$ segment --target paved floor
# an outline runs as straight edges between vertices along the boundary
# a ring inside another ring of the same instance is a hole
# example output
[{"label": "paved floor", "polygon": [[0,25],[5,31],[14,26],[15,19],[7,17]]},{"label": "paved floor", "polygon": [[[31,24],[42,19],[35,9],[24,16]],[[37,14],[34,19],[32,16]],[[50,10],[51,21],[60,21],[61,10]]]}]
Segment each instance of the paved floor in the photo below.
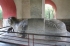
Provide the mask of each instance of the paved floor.
[{"label": "paved floor", "polygon": [[[28,39],[20,38],[15,35],[16,34],[10,33],[1,33],[0,37],[0,41],[7,42],[9,42],[7,43],[1,43],[0,42],[1,45],[0,46],[18,46],[16,45],[15,44],[16,44],[27,45],[28,45],[28,41]],[[51,46],[56,45],[55,43],[51,43],[49,44],[48,42],[41,40],[35,40],[34,43],[35,43],[34,46]],[[63,43],[58,43],[57,45],[60,46],[67,46]],[[33,41],[31,40],[29,40],[30,45],[29,43],[29,45],[32,46],[33,46]],[[9,44],[8,43],[14,43],[14,44]],[[41,45],[41,43],[42,43],[42,44]],[[21,45],[18,45],[19,46]]]},{"label": "paved floor", "polygon": [[[9,43],[4,43],[0,42],[0,46],[19,46],[24,45],[28,45],[28,43],[28,39],[25,39],[17,37],[16,34],[10,33],[6,33],[0,32],[0,41],[7,42]],[[49,44],[48,42],[40,40],[35,40],[34,43],[35,43],[34,46],[52,46],[57,44],[53,43],[55,44],[51,43]],[[57,45],[60,46],[66,46],[66,44],[62,43],[58,43]],[[30,46],[33,46],[33,41],[31,39],[29,42],[30,42]],[[15,44],[10,44],[10,43],[14,43]],[[17,45],[17,44],[21,44],[22,45]],[[69,35],[70,35],[70,34],[69,33]],[[69,39],[70,39],[70,38],[69,37]],[[69,40],[68,39],[68,41],[69,41]],[[42,44],[41,45],[41,43],[42,43]],[[70,45],[69,44],[69,46],[70,46]]]},{"label": "paved floor", "polygon": [[[9,42],[7,43],[2,43],[0,42],[0,46],[21,46],[19,45],[15,45],[15,44],[28,45],[28,40],[26,39],[14,37],[9,37],[12,36],[17,36],[15,34],[9,33],[1,33],[0,31],[0,41],[6,42]],[[50,45],[48,42],[40,40],[35,40],[34,42],[36,43],[34,45],[37,46],[49,46],[56,45],[56,43],[52,44],[54,43],[50,43]],[[58,43],[58,46],[66,46],[66,44],[62,43]],[[30,41],[30,46],[32,46],[33,45],[33,41],[31,39]],[[0,29],[3,30],[8,30],[6,29]],[[13,44],[8,44],[10,43],[15,43]],[[67,40],[70,41],[70,38]],[[70,33],[68,34],[69,36],[70,34]],[[41,27],[43,27],[42,25]],[[31,25],[32,25],[32,24],[31,23]],[[41,43],[42,43],[42,44],[41,45]],[[69,46],[70,46],[70,45],[69,44]]]},{"label": "paved floor", "polygon": [[0,42],[0,46],[26,46],[24,45],[19,45],[15,44],[5,43]]}]

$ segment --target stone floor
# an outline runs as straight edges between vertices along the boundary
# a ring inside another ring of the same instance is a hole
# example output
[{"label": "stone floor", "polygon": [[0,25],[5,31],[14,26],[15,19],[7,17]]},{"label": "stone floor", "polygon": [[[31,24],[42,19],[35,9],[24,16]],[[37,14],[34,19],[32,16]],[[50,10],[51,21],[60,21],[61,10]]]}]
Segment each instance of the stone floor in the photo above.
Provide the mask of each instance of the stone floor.
[{"label": "stone floor", "polygon": [[[8,33],[0,32],[0,46],[20,46],[24,45],[22,46],[27,45],[28,45],[28,39],[25,39],[17,37],[16,35],[12,33]],[[63,42],[55,44],[54,42],[54,44],[52,43],[49,44],[48,42],[41,40],[34,40],[34,44],[35,42],[34,46],[57,46],[55,45],[60,46],[67,46],[66,43],[61,43]],[[29,40],[30,44],[30,46],[33,46],[33,41],[31,40]],[[2,41],[5,42],[9,42],[7,43],[2,43]],[[70,41],[70,38],[67,40]],[[68,46],[70,46],[69,44],[70,44],[69,42]],[[70,33],[67,34],[70,35]],[[11,43],[13,44],[10,44]],[[41,43],[42,43],[42,44],[41,45]],[[19,45],[17,45],[17,44],[18,44]]]},{"label": "stone floor", "polygon": [[0,46],[26,46],[24,45],[20,45],[8,43],[4,43],[0,42]]},{"label": "stone floor", "polygon": [[[15,34],[9,33],[1,33],[0,37],[0,41],[7,42],[9,43],[4,43],[0,42],[0,46],[17,46],[24,45],[22,46],[27,45],[28,45],[28,41],[28,39],[25,39],[17,37]],[[66,44],[62,43],[54,44],[56,43],[50,43],[50,44],[47,42],[43,40],[34,40],[34,45],[35,46],[56,46],[54,45],[62,46],[66,46]],[[33,41],[31,40],[29,40],[30,45],[29,43],[29,45],[32,46],[33,46]],[[12,43],[14,44],[9,44]],[[19,44],[21,45],[16,45]]]}]

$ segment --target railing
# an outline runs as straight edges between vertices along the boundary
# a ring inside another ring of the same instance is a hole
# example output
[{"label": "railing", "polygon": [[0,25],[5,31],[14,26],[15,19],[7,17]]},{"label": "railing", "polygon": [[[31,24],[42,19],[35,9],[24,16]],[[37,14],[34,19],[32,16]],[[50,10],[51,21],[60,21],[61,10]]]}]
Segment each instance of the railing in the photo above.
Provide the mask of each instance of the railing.
[{"label": "railing", "polygon": [[[38,40],[43,40],[45,39],[35,39],[34,37],[35,35],[40,36],[45,36],[56,37],[68,38],[70,38],[70,36],[63,36],[55,35],[51,35],[41,34],[29,33],[23,33],[15,32],[11,32],[14,33],[25,34],[27,34],[28,35],[28,46],[30,46],[30,42],[29,41],[30,40],[29,35],[33,35],[32,36],[33,40],[32,38],[33,43],[32,41],[33,45],[34,46],[35,44],[34,45],[35,42],[33,41]],[[61,42],[70,43],[70,41],[64,41],[52,40],[46,40],[47,41],[51,41],[55,42],[53,41],[57,42]],[[52,44],[43,44],[44,45],[50,45]],[[54,45],[51,46],[58,46],[56,44]],[[38,44],[42,44],[42,43],[36,43]],[[65,44],[65,46],[66,46],[66,45]]]},{"label": "railing", "polygon": [[[19,33],[19,32],[10,32],[10,33],[17,33],[17,34],[27,34],[28,36],[27,38],[23,38],[29,40],[27,41],[28,46],[35,46],[36,44],[46,45],[46,46],[49,45],[49,46],[59,46],[55,44],[55,45],[52,45],[52,44],[36,43],[35,40],[42,40],[45,41],[45,39],[35,39],[35,34],[36,36],[62,37],[62,38],[70,38],[70,36],[59,36],[59,35],[46,35],[46,34],[36,34],[36,33]],[[53,41],[54,42],[55,41],[55,42],[64,42],[64,43],[70,43],[70,41],[46,40],[46,41]],[[2,36],[8,36],[8,37],[16,37],[16,36],[2,35]],[[0,31],[0,32],[3,32],[6,33],[7,31]],[[32,39],[30,39],[30,35],[32,35]],[[33,42],[30,42],[30,40]],[[1,41],[1,42],[4,42],[4,41]],[[25,42],[25,41],[22,41],[22,42]],[[6,28],[5,26],[4,28]],[[0,29],[2,29],[1,27]],[[14,40],[13,38],[12,40]],[[32,45],[30,45],[31,43]],[[63,45],[66,46],[66,45]],[[8,26],[9,27],[9,26]],[[1,38],[1,37],[0,37]],[[18,38],[18,37],[17,38]],[[7,38],[8,39],[8,38]],[[16,40],[15,40],[16,41]],[[5,41],[6,42],[6,41]],[[60,45],[61,46],[61,45]]]}]

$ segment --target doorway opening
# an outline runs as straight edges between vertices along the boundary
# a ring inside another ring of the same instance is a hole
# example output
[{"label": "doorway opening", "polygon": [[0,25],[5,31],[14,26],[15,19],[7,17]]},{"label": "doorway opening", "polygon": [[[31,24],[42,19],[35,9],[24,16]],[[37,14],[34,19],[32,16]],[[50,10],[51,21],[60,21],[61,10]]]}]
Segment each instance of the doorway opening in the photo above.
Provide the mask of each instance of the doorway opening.
[{"label": "doorway opening", "polygon": [[55,9],[51,6],[53,5],[47,4],[45,4],[45,19],[51,20],[49,19],[54,19],[55,18],[54,14],[55,16]]},{"label": "doorway opening", "polygon": [[3,18],[2,11],[2,7],[0,5],[0,28],[3,27]]}]

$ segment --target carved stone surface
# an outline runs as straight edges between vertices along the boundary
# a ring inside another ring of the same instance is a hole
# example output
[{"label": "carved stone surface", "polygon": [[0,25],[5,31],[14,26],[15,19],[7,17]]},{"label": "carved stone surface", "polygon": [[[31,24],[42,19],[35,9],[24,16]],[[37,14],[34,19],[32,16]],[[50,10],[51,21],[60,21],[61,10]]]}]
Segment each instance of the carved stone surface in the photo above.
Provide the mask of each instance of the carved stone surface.
[{"label": "carved stone surface", "polygon": [[[12,26],[14,29],[14,31],[19,32],[21,32],[26,33],[24,32],[28,33],[41,34],[55,35],[62,36],[67,36],[67,32],[65,24],[61,21],[57,20],[45,20],[42,18],[31,18],[27,20],[20,21],[16,20],[18,21],[13,21],[16,23],[11,22],[13,23]],[[40,39],[53,40],[62,40],[66,41],[66,38],[61,38],[59,37],[60,38],[56,37],[58,38],[54,37],[41,36],[35,35],[35,39]],[[16,36],[22,36],[20,34]],[[29,37],[32,38],[32,36]],[[24,34],[23,36],[25,36]]]},{"label": "carved stone surface", "polygon": [[34,18],[32,19],[28,19],[28,32],[31,33],[39,33],[37,34],[42,33],[45,31],[44,20],[45,19],[38,18]]},{"label": "carved stone surface", "polygon": [[[21,33],[25,33],[27,26],[28,23],[27,20],[24,20],[20,21],[14,17],[10,17],[9,19],[8,17],[8,21],[11,27],[13,27],[14,31],[17,32]],[[17,36],[22,37],[22,36],[25,37],[25,34],[17,34]]]},{"label": "carved stone surface", "polygon": [[[45,33],[45,30],[44,19],[40,18],[30,18],[32,19],[28,19],[28,27],[27,32],[30,33],[43,34]],[[46,37],[41,36],[43,37],[37,35],[37,36],[34,37],[37,38],[41,38],[41,39]],[[30,35],[30,37],[31,37],[31,36]]]},{"label": "carved stone surface", "polygon": [[45,30],[50,33],[52,32],[53,33],[62,33],[67,32],[66,27],[66,25],[61,21],[53,19],[54,20],[46,20],[45,23]]},{"label": "carved stone surface", "polygon": [[[51,35],[62,36],[67,36],[67,32],[66,27],[64,23],[58,20],[46,20],[45,23],[45,34]],[[46,36],[46,39],[49,40],[57,40],[62,41],[66,41],[66,38],[56,37],[54,37]]]}]

